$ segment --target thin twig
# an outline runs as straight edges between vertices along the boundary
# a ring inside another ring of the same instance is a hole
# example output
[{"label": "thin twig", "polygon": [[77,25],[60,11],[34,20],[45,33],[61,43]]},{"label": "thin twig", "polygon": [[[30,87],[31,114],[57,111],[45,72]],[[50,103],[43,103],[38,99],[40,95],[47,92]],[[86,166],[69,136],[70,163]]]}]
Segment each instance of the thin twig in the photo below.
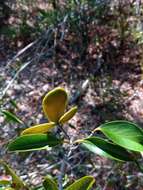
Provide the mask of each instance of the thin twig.
[{"label": "thin twig", "polygon": [[33,61],[28,61],[30,62],[26,62],[16,73],[12,79],[8,84],[4,90],[3,91],[1,96],[0,97],[1,100],[5,95],[8,90],[12,85],[13,83],[20,73],[22,71]]},{"label": "thin twig", "polygon": [[65,171],[66,167],[66,163],[64,159],[63,159],[60,169],[60,174],[58,178],[59,190],[63,190],[63,178]]},{"label": "thin twig", "polygon": [[15,62],[18,57],[19,57],[28,50],[30,49],[28,48],[30,48],[36,44],[38,40],[34,40],[36,41],[32,42],[19,51],[18,52],[7,64],[7,68],[10,64],[11,66],[11,63]]},{"label": "thin twig", "polygon": [[75,148],[73,148],[73,140],[71,137],[70,141],[68,154],[67,155],[65,154],[61,165],[60,172],[58,179],[59,190],[63,190],[63,177],[65,174],[66,166],[66,164],[67,166],[66,161],[68,161],[72,153],[73,149],[75,150]]},{"label": "thin twig", "polygon": [[67,138],[69,141],[70,139],[70,138],[66,131],[61,127],[63,126],[60,126],[60,129],[64,134]]}]

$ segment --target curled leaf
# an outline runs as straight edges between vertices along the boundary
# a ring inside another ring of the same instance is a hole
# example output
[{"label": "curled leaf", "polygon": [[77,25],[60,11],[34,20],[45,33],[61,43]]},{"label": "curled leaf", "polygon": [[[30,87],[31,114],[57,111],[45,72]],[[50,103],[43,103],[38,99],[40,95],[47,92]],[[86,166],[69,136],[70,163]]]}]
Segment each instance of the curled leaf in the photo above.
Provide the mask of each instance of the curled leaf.
[{"label": "curled leaf", "polygon": [[68,97],[66,91],[62,88],[58,87],[54,89],[47,94],[44,98],[42,104],[45,115],[48,117],[49,121],[56,122],[58,122],[59,119],[63,114],[65,110],[67,103],[67,101]]},{"label": "curled leaf", "polygon": [[77,106],[76,106],[72,108],[62,116],[61,117],[59,121],[59,123],[63,124],[70,120],[76,113],[77,111]]},{"label": "curled leaf", "polygon": [[22,135],[31,134],[46,133],[50,131],[55,125],[55,123],[51,122],[50,123],[46,123],[33,126],[24,130],[21,134]]}]

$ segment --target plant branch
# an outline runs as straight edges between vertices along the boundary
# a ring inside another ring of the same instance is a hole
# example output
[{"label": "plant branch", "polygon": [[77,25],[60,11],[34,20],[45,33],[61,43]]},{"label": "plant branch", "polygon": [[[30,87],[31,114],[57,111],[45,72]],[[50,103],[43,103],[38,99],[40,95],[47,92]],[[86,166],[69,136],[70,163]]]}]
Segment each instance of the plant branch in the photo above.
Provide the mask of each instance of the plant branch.
[{"label": "plant branch", "polygon": [[62,186],[63,182],[63,179],[66,168],[66,163],[64,159],[63,159],[60,169],[60,173],[58,179],[59,190],[63,190],[63,184]]},{"label": "plant branch", "polygon": [[58,128],[61,129],[59,130],[63,132],[66,138],[70,141],[70,138],[66,131],[65,131],[61,125],[58,125]]},{"label": "plant branch", "polygon": [[63,160],[61,164],[60,171],[60,173],[58,177],[58,182],[59,190],[63,190],[63,178],[65,174],[67,163],[65,162],[69,160],[73,150],[78,147],[73,147],[73,140],[71,137],[69,146],[69,150],[67,154],[67,156],[65,152],[64,151],[64,156]]}]

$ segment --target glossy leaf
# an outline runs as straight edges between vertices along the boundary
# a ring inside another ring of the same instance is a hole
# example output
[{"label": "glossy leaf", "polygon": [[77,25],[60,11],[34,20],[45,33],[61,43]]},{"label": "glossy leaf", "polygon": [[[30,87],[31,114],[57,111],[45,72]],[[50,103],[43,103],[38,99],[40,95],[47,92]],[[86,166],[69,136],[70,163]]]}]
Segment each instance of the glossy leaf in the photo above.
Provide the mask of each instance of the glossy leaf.
[{"label": "glossy leaf", "polygon": [[25,190],[29,188],[27,187],[26,186],[22,180],[21,180],[19,176],[17,176],[14,170],[7,164],[2,160],[0,160],[0,164],[4,167],[6,174],[11,176],[12,178],[12,184],[14,185],[15,189],[15,190],[24,189],[25,189]]},{"label": "glossy leaf", "polygon": [[58,87],[59,88],[56,88],[49,92],[44,98],[42,104],[45,115],[48,117],[49,121],[55,122],[59,122],[58,121],[63,114],[65,110],[67,103],[68,96],[67,95],[66,91],[62,88]]},{"label": "glossy leaf", "polygon": [[61,117],[59,121],[59,123],[63,124],[70,120],[76,113],[77,111],[77,106],[76,106],[72,108],[62,116]]},{"label": "glossy leaf", "polygon": [[86,176],[84,177],[83,177],[76,181],[71,185],[64,190],[90,190],[94,183],[95,183],[95,179],[91,176]]},{"label": "glossy leaf", "polygon": [[43,183],[44,189],[47,190],[58,190],[57,184],[51,179],[47,177],[45,177],[45,179]]},{"label": "glossy leaf", "polygon": [[126,121],[122,121],[123,120],[119,121],[114,121],[106,123],[100,126],[98,129],[104,133],[106,137],[107,136],[110,139],[115,143],[121,146],[130,150],[142,152],[143,150],[143,132],[136,124]]},{"label": "glossy leaf", "polygon": [[63,141],[56,138],[56,137],[51,134],[32,134],[30,135],[24,135],[17,138],[11,142],[8,146],[8,150],[11,151],[15,151],[22,152],[36,150],[47,149],[48,147],[52,147],[57,145],[61,143]]},{"label": "glossy leaf", "polygon": [[55,125],[55,123],[51,122],[50,123],[46,123],[33,126],[24,130],[21,134],[22,135],[31,134],[46,133],[50,131]]},{"label": "glossy leaf", "polygon": [[23,123],[15,114],[10,112],[6,110],[1,110],[2,114],[5,116],[8,121],[10,121],[22,124]]},{"label": "glossy leaf", "polygon": [[125,149],[108,141],[98,137],[92,137],[85,139],[81,140],[82,144],[88,149],[92,152],[97,154],[101,156],[108,157],[106,158],[114,159],[120,161],[134,161],[134,158],[131,153],[130,153]]}]

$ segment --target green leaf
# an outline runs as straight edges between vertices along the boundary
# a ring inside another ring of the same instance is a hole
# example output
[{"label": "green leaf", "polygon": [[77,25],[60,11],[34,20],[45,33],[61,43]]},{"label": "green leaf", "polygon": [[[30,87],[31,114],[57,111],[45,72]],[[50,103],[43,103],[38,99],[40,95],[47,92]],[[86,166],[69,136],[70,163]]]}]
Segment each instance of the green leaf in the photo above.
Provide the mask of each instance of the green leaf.
[{"label": "green leaf", "polygon": [[10,121],[18,123],[23,124],[23,123],[15,114],[10,112],[6,110],[1,110],[2,114],[5,116],[8,121]]},{"label": "green leaf", "polygon": [[76,181],[71,185],[64,190],[90,190],[94,183],[95,183],[95,179],[91,176],[85,176]]},{"label": "green leaf", "polygon": [[18,108],[17,104],[15,100],[10,100],[11,105],[15,108],[18,109]]},{"label": "green leaf", "polygon": [[0,179],[0,186],[4,186],[11,185],[11,180],[9,179]]},{"label": "green leaf", "polygon": [[45,189],[46,190],[58,190],[57,184],[51,179],[49,177],[45,177],[45,181],[44,179],[43,185]]},{"label": "green leaf", "polygon": [[[85,139],[81,140],[82,144],[88,149],[92,152],[97,154],[101,156],[108,157],[106,158],[114,159],[118,161],[134,161],[134,158],[131,153],[130,153],[125,149],[108,141],[98,137],[92,137]],[[80,143],[80,140],[79,141]]]},{"label": "green leaf", "polygon": [[47,134],[40,134],[24,135],[19,137],[12,141],[8,146],[8,150],[11,151],[15,151],[22,152],[36,150],[47,149],[48,147],[52,147],[57,145],[61,143],[63,141],[60,139],[58,139],[53,135],[49,133]]},{"label": "green leaf", "polygon": [[118,121],[114,121],[106,123],[100,126],[99,126],[98,130],[99,130],[104,133],[104,135],[108,137],[110,139],[115,143],[121,146],[130,150],[142,152],[143,150],[143,131],[135,124],[127,121],[123,121],[122,120]]},{"label": "green leaf", "polygon": [[10,175],[12,178],[12,182],[15,188],[15,190],[24,189],[25,189],[25,190],[29,188],[27,187],[26,186],[22,180],[21,180],[19,176],[17,176],[14,170],[7,164],[2,160],[0,160],[0,164],[4,167],[5,170],[7,175]]}]

